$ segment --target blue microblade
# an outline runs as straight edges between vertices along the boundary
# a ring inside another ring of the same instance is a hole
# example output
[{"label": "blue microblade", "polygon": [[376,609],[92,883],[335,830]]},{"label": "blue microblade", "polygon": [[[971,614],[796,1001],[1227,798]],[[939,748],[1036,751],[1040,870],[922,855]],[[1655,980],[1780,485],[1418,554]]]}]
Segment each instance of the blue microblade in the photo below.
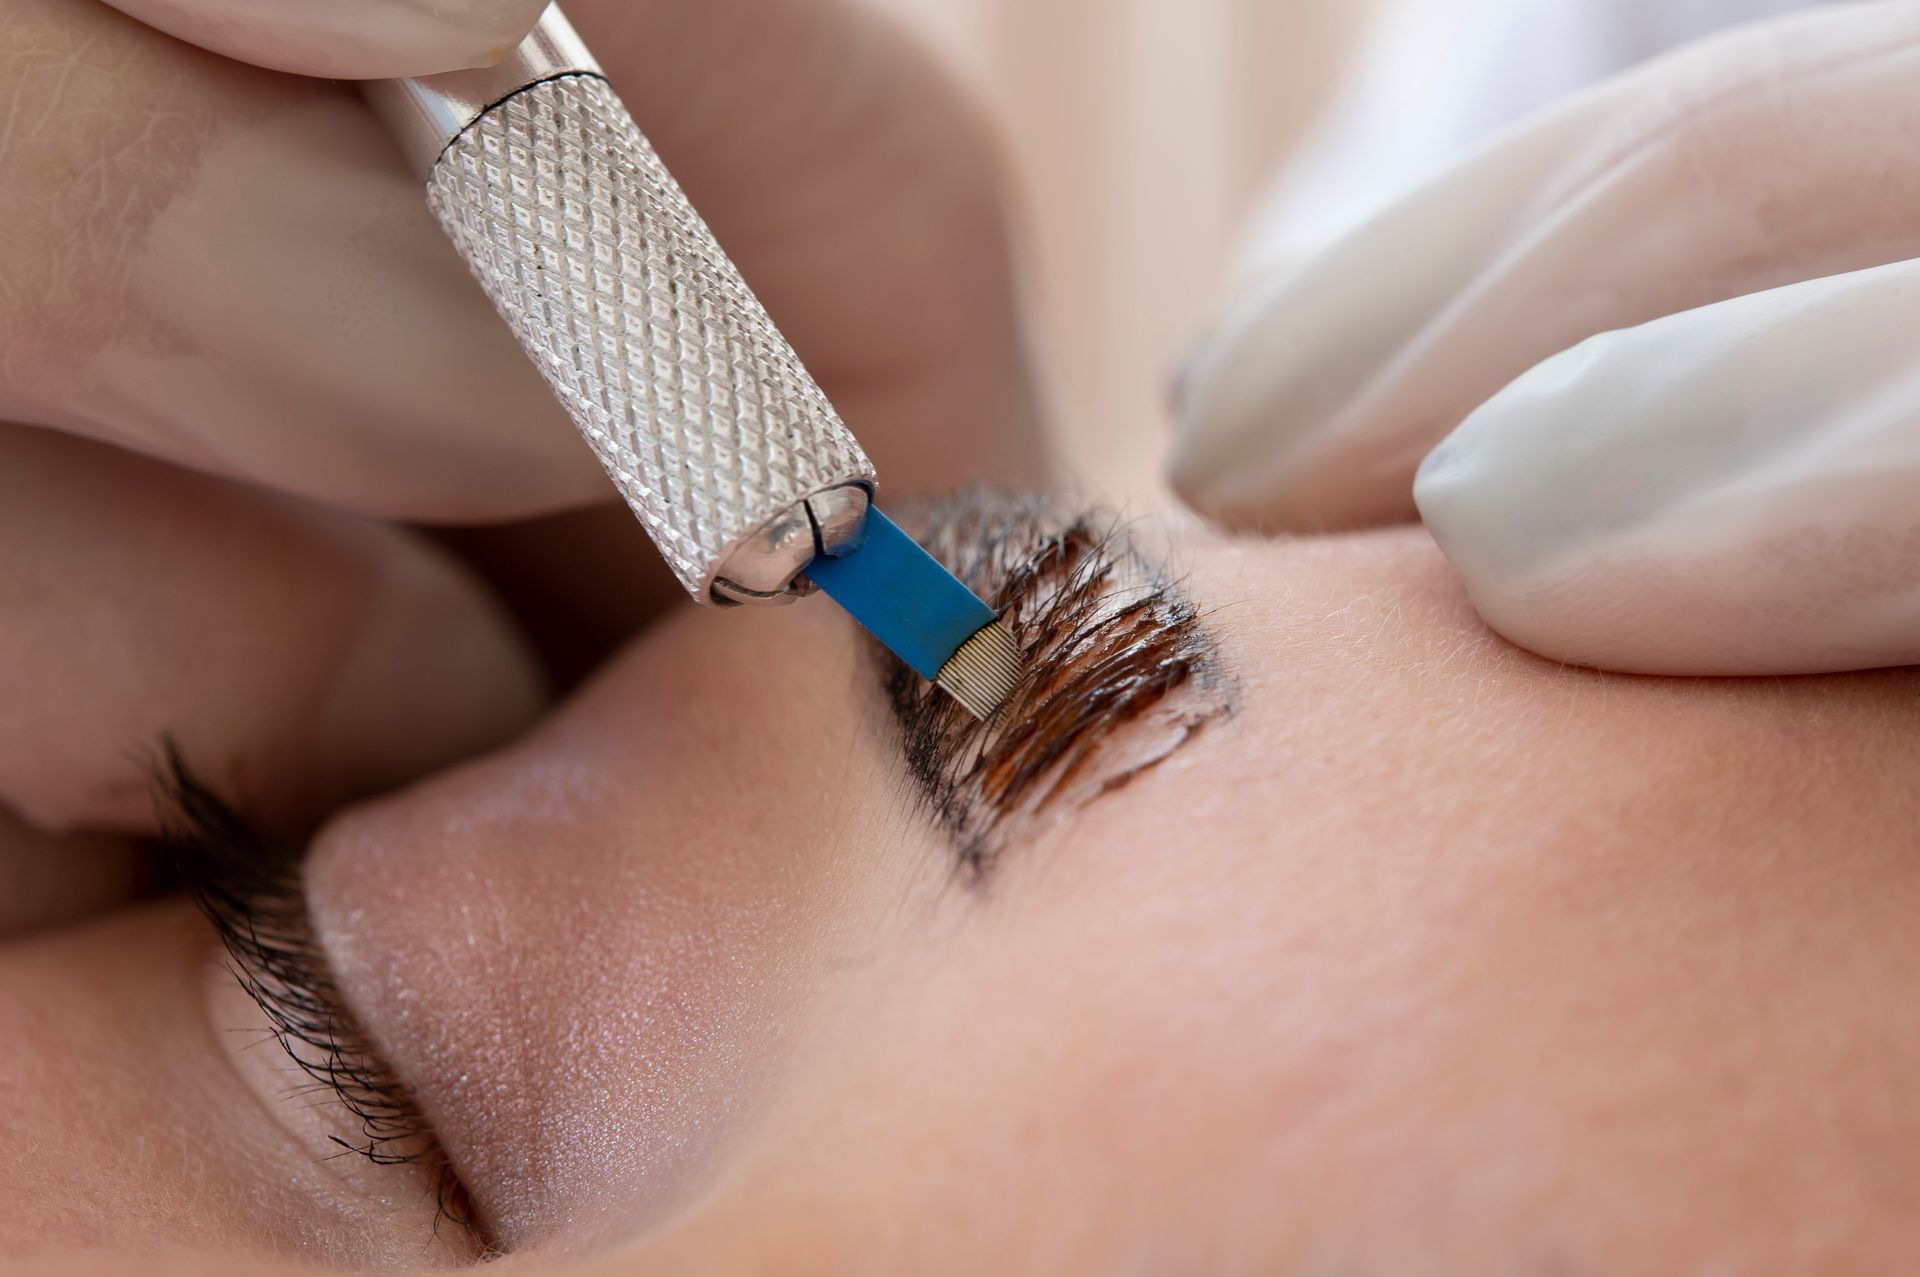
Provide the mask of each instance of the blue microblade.
[{"label": "blue microblade", "polygon": [[877,508],[869,510],[860,547],[842,558],[815,557],[805,574],[905,663],[931,681],[962,644],[997,618],[994,612]]}]

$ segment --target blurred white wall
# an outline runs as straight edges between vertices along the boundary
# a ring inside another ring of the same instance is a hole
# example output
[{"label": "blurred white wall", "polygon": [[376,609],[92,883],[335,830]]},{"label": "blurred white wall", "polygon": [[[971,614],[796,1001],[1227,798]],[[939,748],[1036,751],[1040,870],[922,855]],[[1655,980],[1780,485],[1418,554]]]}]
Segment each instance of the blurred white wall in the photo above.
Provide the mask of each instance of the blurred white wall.
[{"label": "blurred white wall", "polygon": [[1323,99],[1366,7],[1365,0],[868,0],[920,30],[992,110],[1012,153],[1029,222],[1029,252],[1040,333],[1056,383],[1070,458],[1090,490],[1129,496],[1153,481],[1164,436],[1166,388],[1177,360],[1211,313],[1241,223],[1281,156]]}]

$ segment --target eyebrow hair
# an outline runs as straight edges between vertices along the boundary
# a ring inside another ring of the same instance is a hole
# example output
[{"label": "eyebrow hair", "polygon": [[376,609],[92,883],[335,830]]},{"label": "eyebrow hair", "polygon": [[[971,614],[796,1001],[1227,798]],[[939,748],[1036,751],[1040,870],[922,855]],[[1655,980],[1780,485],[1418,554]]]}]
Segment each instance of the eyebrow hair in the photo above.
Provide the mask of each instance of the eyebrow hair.
[{"label": "eyebrow hair", "polygon": [[1095,802],[1161,762],[1234,709],[1238,690],[1194,604],[1166,573],[1135,550],[1118,517],[1097,509],[1068,510],[1045,497],[972,487],[935,502],[906,506],[897,516],[930,553],[992,606],[1027,656],[1028,676],[998,713],[983,724],[875,644],[906,761],[936,822],[953,834],[963,868],[977,878],[989,870],[1021,820],[1060,805]]}]

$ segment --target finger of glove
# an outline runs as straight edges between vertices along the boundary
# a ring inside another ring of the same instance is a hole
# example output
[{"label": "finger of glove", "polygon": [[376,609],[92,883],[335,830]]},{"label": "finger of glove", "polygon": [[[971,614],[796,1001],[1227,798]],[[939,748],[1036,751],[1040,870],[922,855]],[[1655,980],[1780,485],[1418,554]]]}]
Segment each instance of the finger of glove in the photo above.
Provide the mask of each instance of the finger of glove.
[{"label": "finger of glove", "polygon": [[1203,513],[1235,527],[1305,529],[1361,526],[1412,518],[1411,481],[1422,456],[1473,409],[1533,364],[1594,334],[1788,283],[1920,256],[1920,167],[1898,163],[1920,123],[1920,7],[1878,3],[1786,19],[1723,36],[1613,81],[1501,139],[1237,308],[1190,367],[1171,477],[1184,498]]},{"label": "finger of glove", "polygon": [[[107,8],[61,0],[17,0],[0,62],[14,85],[0,175],[0,412],[364,512],[445,522],[499,520],[577,506],[607,495],[606,479],[428,215],[419,186],[351,91],[244,67],[159,36]],[[1039,457],[1032,383],[1020,335],[995,158],[978,123],[902,41],[854,8],[786,0],[714,0],[704,4],[588,4],[576,15],[620,87],[752,283],[880,465],[893,492],[961,478],[1031,478]]]},{"label": "finger of glove", "polygon": [[497,63],[533,25],[549,0],[270,0],[108,0],[114,7],[166,33],[225,56],[269,68],[315,77],[362,79],[414,76]]},{"label": "finger of glove", "polygon": [[167,38],[103,6],[61,0],[15,0],[0,48],[0,72],[9,84],[0,154],[0,416],[98,438],[182,464],[370,513],[435,520],[479,520],[545,512],[604,496],[605,477],[425,209],[422,189],[351,89],[252,69]]},{"label": "finger of glove", "polygon": [[502,740],[534,716],[541,698],[531,659],[510,623],[464,571],[408,534],[46,431],[11,426],[0,431],[0,654],[0,803],[43,832],[150,830],[153,768],[169,736],[226,791],[269,816],[296,822],[348,796],[385,788]]},{"label": "finger of glove", "polygon": [[1420,512],[1491,627],[1524,648],[1569,663],[1628,672],[1683,675],[1793,674],[1920,664],[1920,365],[1913,358],[1912,335],[1920,321],[1920,262],[1898,264],[1771,290],[1597,337],[1533,369],[1477,411],[1427,458],[1415,486]]}]

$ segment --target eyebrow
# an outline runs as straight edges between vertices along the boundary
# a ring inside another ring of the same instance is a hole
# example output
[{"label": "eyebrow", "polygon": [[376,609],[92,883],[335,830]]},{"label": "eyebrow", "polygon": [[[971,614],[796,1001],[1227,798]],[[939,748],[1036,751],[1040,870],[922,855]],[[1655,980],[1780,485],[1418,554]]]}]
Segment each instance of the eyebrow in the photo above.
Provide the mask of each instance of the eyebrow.
[{"label": "eyebrow", "polygon": [[1167,573],[1136,550],[1118,517],[1097,509],[1070,510],[1045,497],[974,487],[895,513],[926,549],[991,605],[1027,655],[1028,677],[998,713],[982,724],[876,644],[874,650],[901,737],[904,757],[934,820],[954,837],[963,869],[977,877],[987,873],[1023,820],[1059,806],[1095,802],[1163,761],[1234,709],[1238,689],[1196,607]]}]

